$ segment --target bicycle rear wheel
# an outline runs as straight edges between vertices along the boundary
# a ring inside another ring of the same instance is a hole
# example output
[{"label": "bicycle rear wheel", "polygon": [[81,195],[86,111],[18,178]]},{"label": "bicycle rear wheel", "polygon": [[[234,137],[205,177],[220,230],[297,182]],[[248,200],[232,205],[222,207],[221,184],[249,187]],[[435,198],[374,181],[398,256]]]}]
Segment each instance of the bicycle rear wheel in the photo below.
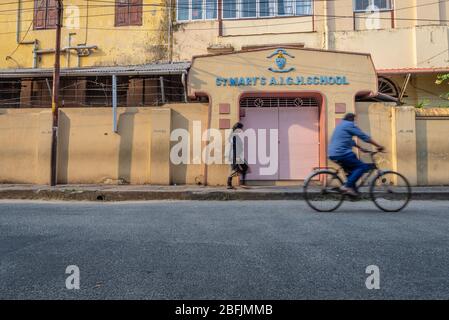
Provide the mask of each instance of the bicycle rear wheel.
[{"label": "bicycle rear wheel", "polygon": [[372,181],[370,185],[370,196],[375,205],[380,209],[386,212],[398,212],[406,207],[411,198],[411,188],[407,179],[402,175],[393,171],[385,171],[378,174]]},{"label": "bicycle rear wheel", "polygon": [[314,173],[305,180],[304,187],[304,195],[306,203],[313,209],[319,212],[330,212],[335,210],[340,207],[344,200],[344,194],[339,190],[343,183],[339,176],[331,170],[321,170]]}]

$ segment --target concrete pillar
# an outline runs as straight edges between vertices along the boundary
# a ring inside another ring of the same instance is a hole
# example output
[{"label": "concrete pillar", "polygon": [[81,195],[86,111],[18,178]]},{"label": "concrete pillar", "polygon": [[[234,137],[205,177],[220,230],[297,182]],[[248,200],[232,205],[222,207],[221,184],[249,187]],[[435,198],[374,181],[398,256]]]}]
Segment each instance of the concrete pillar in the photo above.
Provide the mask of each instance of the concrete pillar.
[{"label": "concrete pillar", "polygon": [[129,80],[129,86],[127,94],[127,106],[130,107],[135,107],[143,105],[144,101],[143,96],[143,91],[144,79],[136,78]]},{"label": "concrete pillar", "polygon": [[33,81],[29,79],[23,79],[21,83],[20,103],[20,107],[23,108],[27,108],[31,107],[31,101],[32,89]]},{"label": "concrete pillar", "polygon": [[168,109],[152,109],[151,114],[151,128],[150,151],[150,183],[153,184],[168,185],[171,183],[170,168],[170,149],[171,119],[171,110],[167,108]]},{"label": "concrete pillar", "polygon": [[158,105],[159,93],[159,80],[157,79],[145,79],[144,82],[144,105],[147,106],[153,106]]},{"label": "concrete pillar", "polygon": [[[37,153],[35,179],[34,183],[41,184],[50,184],[50,177],[51,147],[52,125],[52,115],[51,110],[40,112],[38,117],[39,135],[37,149]],[[30,180],[33,180],[32,176]]]},{"label": "concrete pillar", "polygon": [[392,158],[393,170],[397,171],[402,174],[407,178],[411,185],[417,185],[416,135],[415,111],[414,107],[396,107],[392,113]]}]

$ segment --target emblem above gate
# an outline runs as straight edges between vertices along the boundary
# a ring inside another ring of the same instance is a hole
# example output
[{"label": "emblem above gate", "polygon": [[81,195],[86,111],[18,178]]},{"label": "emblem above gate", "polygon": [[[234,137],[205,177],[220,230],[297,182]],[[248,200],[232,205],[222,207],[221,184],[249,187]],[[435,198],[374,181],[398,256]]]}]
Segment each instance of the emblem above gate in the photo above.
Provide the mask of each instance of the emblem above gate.
[{"label": "emblem above gate", "polygon": [[293,58],[295,57],[291,55],[284,49],[280,48],[275,50],[272,54],[271,54],[266,58],[270,59],[276,56],[275,60],[276,68],[270,67],[267,69],[273,72],[280,73],[285,73],[296,70],[294,69],[296,68],[292,67],[286,68],[287,62],[287,57]]}]

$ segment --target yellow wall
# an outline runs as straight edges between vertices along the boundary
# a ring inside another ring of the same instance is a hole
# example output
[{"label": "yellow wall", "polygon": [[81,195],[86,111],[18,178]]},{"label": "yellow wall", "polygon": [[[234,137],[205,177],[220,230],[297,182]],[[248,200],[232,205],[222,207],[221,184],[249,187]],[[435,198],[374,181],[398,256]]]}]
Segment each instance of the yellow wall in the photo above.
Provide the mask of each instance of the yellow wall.
[{"label": "yellow wall", "polygon": [[58,183],[109,183],[154,184],[191,184],[204,183],[204,166],[200,164],[184,165],[172,165],[169,158],[170,150],[174,143],[170,141],[171,131],[176,128],[182,128],[188,130],[192,135],[192,127],[193,121],[201,121],[204,131],[207,127],[207,118],[208,104],[171,104],[156,108],[141,107],[133,108],[118,108],[118,133],[112,133],[112,114],[110,108],[85,108],[61,109],[60,122],[60,132],[58,166]]},{"label": "yellow wall", "polygon": [[[199,131],[201,136],[208,126],[208,111],[209,107],[208,104],[180,104],[178,105],[174,104],[166,107],[171,109],[171,127],[175,129],[178,128],[186,129],[190,134],[190,149],[192,152],[194,147],[193,126],[193,122],[196,121],[202,125]],[[172,184],[204,184],[205,182],[204,170],[205,168],[204,164],[196,164],[192,156],[193,152],[190,158],[190,164],[181,164],[177,165],[170,163],[171,181]],[[204,141],[201,144],[202,150],[206,144]],[[175,145],[178,142],[172,141],[171,146]]]},{"label": "yellow wall", "polygon": [[90,108],[87,113],[85,108],[68,108],[60,110],[60,125],[58,155],[58,182],[63,184],[70,183],[97,183],[122,181],[128,183],[142,184],[150,182],[150,160],[152,108],[119,108],[118,117],[118,133],[112,133],[112,112],[110,108]]},{"label": "yellow wall", "polygon": [[[392,141],[393,143],[392,124],[391,117],[394,110],[394,104],[362,102],[358,102],[355,109],[357,116],[357,124],[363,131],[367,133],[377,142],[386,148],[386,153],[378,155],[379,161],[380,168],[391,168],[393,164],[393,156]],[[370,162],[370,157],[365,154],[361,153],[358,155],[361,156],[364,161]],[[358,143],[368,149],[372,149],[369,145],[359,140]]]},{"label": "yellow wall", "polygon": [[[81,66],[118,65],[127,65],[147,63],[167,58],[167,35],[168,23],[164,0],[143,0],[143,26],[114,27],[115,9],[113,0],[107,3],[81,0],[65,0],[64,26],[61,39],[62,47],[68,46],[69,33],[76,33],[72,37],[72,45],[84,44],[99,46],[90,57],[81,57]],[[33,45],[20,45],[16,52],[12,54],[17,46],[16,39],[16,16],[17,4],[1,5],[1,10],[9,10],[0,16],[0,44],[0,68],[33,67]],[[33,30],[32,22],[34,2],[22,0],[21,39],[25,41],[39,40],[39,49],[55,49],[55,30]],[[80,15],[79,26],[69,29],[69,6],[78,6]],[[68,65],[67,57],[64,52],[61,59],[61,67],[77,67],[77,57],[74,50],[70,57],[70,65]],[[44,54],[37,67],[52,67],[54,58],[52,54]],[[12,59],[5,60],[8,55],[12,55]],[[30,32],[25,32],[31,27]]]},{"label": "yellow wall", "polygon": [[46,184],[50,183],[50,168],[52,125],[52,117],[51,110],[47,109],[0,109],[0,183],[23,183]]},{"label": "yellow wall", "polygon": [[418,185],[449,185],[449,141],[447,137],[449,134],[448,119],[449,121],[449,111],[446,109],[431,109],[427,110],[419,110],[416,120],[417,160],[417,168],[419,173],[418,180]]},{"label": "yellow wall", "polygon": [[[61,109],[58,169],[58,183],[101,183],[162,184],[191,184],[204,183],[204,166],[200,164],[188,164],[172,165],[169,158],[170,150],[174,143],[169,140],[172,129],[179,128],[186,129],[192,136],[192,129],[193,121],[201,121],[203,131],[207,129],[207,119],[208,105],[202,104],[172,104],[157,108],[140,107],[134,108],[118,108],[118,133],[112,133],[112,114],[110,108],[86,108]],[[190,142],[192,150],[193,138]]]},{"label": "yellow wall", "polygon": [[[169,159],[170,148],[173,144],[170,140],[170,132],[175,128],[192,128],[193,120],[206,122],[208,104],[183,104],[181,105],[168,105],[158,108],[119,108],[119,133],[112,133],[112,116],[110,108],[94,108],[60,109],[60,120],[58,166],[58,183],[63,184],[85,183],[90,184],[112,183],[153,184],[196,184],[204,181],[204,166],[195,164],[175,166],[170,164]],[[380,162],[381,167],[396,170],[405,175],[412,185],[449,185],[449,144],[446,138],[449,133],[449,111],[445,109],[416,110],[412,107],[395,107],[389,104],[373,103],[357,103],[355,109],[358,116],[358,125],[380,143],[386,146],[386,153],[381,156]],[[0,115],[0,183],[20,183],[49,184],[50,176],[51,126],[52,119],[49,109],[2,109]],[[214,171],[210,184],[225,184],[227,173],[227,165],[221,165],[221,169]]]},{"label": "yellow wall", "polygon": [[[376,161],[380,168],[387,170],[393,170],[399,172],[405,176],[412,185],[416,185],[418,176],[421,174],[417,168],[416,156],[417,134],[415,127],[415,108],[406,106],[396,107],[394,103],[380,103],[356,102],[357,123],[363,131],[367,132],[378,143],[385,147],[385,153],[376,154]],[[365,162],[371,162],[370,157],[362,153],[358,153]],[[372,147],[360,141],[359,144],[371,150]]]},{"label": "yellow wall", "polygon": [[[172,166],[169,157],[171,145],[170,136],[173,127],[191,131],[193,121],[201,121],[204,131],[207,127],[207,118],[208,104],[174,104],[156,108],[145,107],[127,108],[118,108],[118,133],[112,132],[112,108],[60,108],[59,125],[58,156],[57,176],[59,184],[119,184],[123,183],[140,184],[189,184],[204,183],[203,164]],[[0,183],[25,183],[48,184],[50,179],[51,129],[52,120],[51,109],[0,109]]]},{"label": "yellow wall", "polygon": [[[243,46],[254,45],[301,44],[308,48],[331,49],[371,53],[377,69],[412,67],[447,67],[448,31],[447,25],[439,20],[446,20],[449,16],[449,4],[432,0],[395,0],[395,28],[391,29],[390,13],[381,13],[381,30],[366,30],[366,19],[360,18],[365,14],[356,14],[355,31],[353,17],[353,0],[336,1],[314,1],[314,17],[286,17],[265,19],[223,20],[223,36],[218,36],[218,21],[175,22],[176,12],[172,14],[173,32],[172,39],[174,60],[191,60],[192,56],[208,53],[208,47],[222,47],[231,46],[238,52]],[[90,56],[81,58],[81,66],[118,65],[127,65],[147,63],[169,59],[168,35],[169,25],[166,0],[143,0],[143,26],[114,27],[114,2],[109,3],[79,0],[65,0],[65,26],[62,33],[62,46],[68,46],[69,33],[75,33],[72,37],[72,45],[85,44],[99,46]],[[33,67],[33,45],[20,45],[16,51],[16,17],[17,3],[2,5],[1,9],[6,12],[0,16],[0,37],[0,68]],[[39,49],[54,49],[55,30],[33,30],[32,22],[34,2],[22,0],[23,11],[20,27],[20,39],[26,41],[39,40]],[[79,27],[68,29],[69,6],[78,6],[80,15]],[[69,64],[66,53],[62,55],[61,63],[63,67],[78,67],[77,55],[72,51]],[[38,67],[53,67],[53,54],[44,54],[38,63]],[[416,21],[412,19],[428,19],[436,21]],[[5,60],[11,54],[12,59]]]}]

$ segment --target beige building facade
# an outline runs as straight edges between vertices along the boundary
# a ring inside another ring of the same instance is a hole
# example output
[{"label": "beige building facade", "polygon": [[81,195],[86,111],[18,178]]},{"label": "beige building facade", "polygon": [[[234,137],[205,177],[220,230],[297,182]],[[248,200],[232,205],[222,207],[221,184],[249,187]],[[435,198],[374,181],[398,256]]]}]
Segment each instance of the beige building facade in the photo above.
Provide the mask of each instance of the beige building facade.
[{"label": "beige building facade", "polygon": [[[447,159],[447,140],[449,113],[441,109],[420,110],[409,106],[397,107],[395,103],[359,102],[360,97],[377,97],[377,75],[370,55],[346,52],[305,49],[285,46],[222,54],[199,56],[193,59],[187,82],[187,90],[190,98],[208,97],[208,103],[195,103],[167,104],[157,107],[120,107],[117,111],[117,130],[113,131],[113,117],[110,108],[60,108],[59,113],[59,133],[57,163],[57,180],[59,184],[154,184],[158,185],[179,184],[225,185],[230,166],[226,161],[226,141],[231,126],[237,121],[245,122],[247,129],[257,132],[256,146],[271,145],[270,136],[264,135],[275,128],[275,145],[265,155],[279,160],[271,174],[261,174],[260,168],[268,166],[257,158],[256,164],[250,164],[253,170],[252,182],[256,184],[299,184],[314,167],[332,165],[327,159],[327,145],[332,132],[346,111],[356,111],[361,128],[376,138],[387,150],[380,160],[381,167],[396,170],[405,175],[412,185],[440,185],[449,183]],[[25,183],[48,184],[50,179],[51,109],[19,109],[0,109],[0,145],[2,149],[0,156],[0,182],[5,183]],[[181,142],[175,132],[180,130],[187,133],[186,149],[176,149]],[[190,151],[200,148],[203,160],[198,162]],[[172,156],[179,153],[187,161],[175,164]],[[196,129],[200,135],[199,146],[195,141]],[[212,144],[214,152],[207,152]],[[212,158],[219,162],[208,162]],[[261,138],[260,132],[267,138]]]},{"label": "beige building facade", "polygon": [[[254,159],[248,179],[255,184],[299,184],[314,167],[333,165],[327,159],[327,146],[332,132],[346,112],[357,112],[360,126],[387,147],[387,153],[382,156],[381,166],[402,172],[413,185],[434,185],[449,184],[447,153],[448,113],[444,107],[448,106],[444,93],[449,92],[447,84],[435,85],[437,74],[448,73],[448,5],[445,1],[423,0],[344,0],[338,1],[288,0],[183,0],[163,2],[125,0],[128,15],[123,16],[124,7],[85,6],[81,1],[64,2],[82,7],[81,23],[87,32],[73,35],[65,28],[63,38],[74,41],[71,46],[68,41],[63,56],[58,130],[57,179],[58,184],[183,184],[224,185],[229,171],[226,148],[230,128],[239,120],[253,134],[255,149],[245,150]],[[0,52],[9,57],[0,66],[0,182],[48,184],[50,180],[52,118],[50,106],[51,96],[51,59],[53,28],[46,28],[50,20],[33,21],[36,10],[34,2],[17,1],[28,14],[17,17],[17,24],[8,20],[6,31],[0,37],[5,45]],[[51,14],[53,0],[39,1]],[[181,140],[173,132],[187,133],[187,142]],[[11,3],[7,5],[13,14],[19,7]],[[173,161],[173,155],[186,159],[180,162]],[[27,33],[25,21],[32,22]],[[276,163],[270,161],[270,155],[275,155]],[[130,9],[139,6],[139,13]],[[39,39],[39,49],[33,38]],[[87,45],[80,41],[87,37]]]},{"label": "beige building facade", "polygon": [[[188,93],[190,97],[207,96],[209,101],[209,127],[224,131],[231,128],[234,123],[241,121],[246,125],[244,130],[253,130],[258,136],[254,142],[261,148],[269,142],[269,130],[276,130],[276,151],[271,150],[277,160],[276,167],[272,174],[253,172],[251,177],[260,181],[304,180],[313,167],[327,166],[327,143],[335,126],[345,113],[355,111],[355,100],[357,96],[375,96],[377,92],[377,77],[370,55],[309,49],[298,49],[294,47],[269,48],[231,53],[194,57],[188,79]],[[209,164],[207,176],[209,184],[222,184],[228,170],[228,166]],[[254,170],[263,171],[260,164],[260,153],[252,163]],[[307,158],[303,172],[296,172],[298,167]],[[310,158],[310,154],[316,154],[314,158]],[[280,173],[286,169],[285,175]],[[221,135],[226,139],[226,133]],[[309,120],[303,122],[304,117]]]},{"label": "beige building facade", "polygon": [[423,0],[343,0],[339,1],[283,0],[222,0],[212,1],[179,0],[177,8],[177,20],[173,38],[173,50],[174,58],[180,60],[190,60],[192,56],[210,53],[238,51],[265,46],[276,46],[295,45],[299,47],[367,53],[371,54],[376,70],[380,77],[379,86],[382,92],[393,96],[408,105],[435,106],[448,106],[448,101],[444,94],[448,92],[448,86],[435,86],[436,75],[449,71],[449,4],[445,1]]}]

